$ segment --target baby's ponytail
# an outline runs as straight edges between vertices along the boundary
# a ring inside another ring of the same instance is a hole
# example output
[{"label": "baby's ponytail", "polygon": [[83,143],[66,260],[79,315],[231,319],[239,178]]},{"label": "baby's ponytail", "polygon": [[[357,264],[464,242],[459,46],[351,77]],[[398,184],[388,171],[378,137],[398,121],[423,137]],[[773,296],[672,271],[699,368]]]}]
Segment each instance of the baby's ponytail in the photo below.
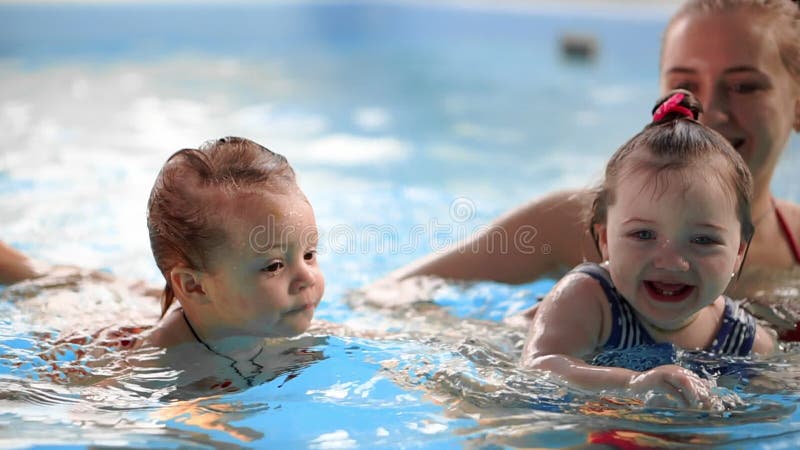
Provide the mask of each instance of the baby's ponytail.
[{"label": "baby's ponytail", "polygon": [[682,89],[675,89],[657,101],[652,111],[652,125],[656,126],[665,123],[681,119],[688,119],[697,121],[700,115],[703,111],[702,104],[694,96],[690,91]]}]

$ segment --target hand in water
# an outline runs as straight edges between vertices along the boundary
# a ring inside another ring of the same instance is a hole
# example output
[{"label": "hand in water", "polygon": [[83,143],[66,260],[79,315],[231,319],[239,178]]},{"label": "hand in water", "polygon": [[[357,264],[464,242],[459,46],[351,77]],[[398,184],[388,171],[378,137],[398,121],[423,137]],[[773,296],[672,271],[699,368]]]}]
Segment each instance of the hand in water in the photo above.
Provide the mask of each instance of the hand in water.
[{"label": "hand in water", "polygon": [[631,377],[628,386],[632,393],[638,396],[643,396],[646,406],[659,407],[700,409],[713,410],[725,410],[728,403],[714,393],[715,383],[701,378],[689,370],[675,365],[663,365]]},{"label": "hand in water", "polygon": [[420,302],[433,302],[437,291],[447,286],[446,281],[440,278],[428,276],[419,276],[401,280],[387,279],[380,280],[359,290],[351,291],[346,300],[350,306],[355,308],[365,306],[376,308],[405,308]]}]

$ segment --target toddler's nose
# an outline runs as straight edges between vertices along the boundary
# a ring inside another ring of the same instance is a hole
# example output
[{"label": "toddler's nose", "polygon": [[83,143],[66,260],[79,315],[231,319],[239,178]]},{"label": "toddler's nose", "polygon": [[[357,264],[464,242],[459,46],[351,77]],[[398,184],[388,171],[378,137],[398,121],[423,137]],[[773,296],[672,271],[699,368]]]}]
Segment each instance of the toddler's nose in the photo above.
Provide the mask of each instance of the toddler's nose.
[{"label": "toddler's nose", "polygon": [[654,259],[653,263],[655,268],[672,271],[685,271],[689,270],[690,265],[687,259],[683,256],[681,252],[676,249],[672,242],[668,240],[663,244],[661,245],[657,254]]}]

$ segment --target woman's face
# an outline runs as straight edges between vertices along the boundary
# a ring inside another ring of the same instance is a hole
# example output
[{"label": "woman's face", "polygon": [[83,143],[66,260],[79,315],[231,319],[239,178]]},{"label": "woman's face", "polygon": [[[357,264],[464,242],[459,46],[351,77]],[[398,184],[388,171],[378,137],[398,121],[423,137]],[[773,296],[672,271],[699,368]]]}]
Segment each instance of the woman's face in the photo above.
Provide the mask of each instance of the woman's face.
[{"label": "woman's face", "polygon": [[797,128],[800,114],[800,86],[788,71],[781,58],[774,32],[762,17],[744,10],[728,12],[685,16],[676,21],[665,35],[661,66],[661,89],[664,94],[675,87],[691,90],[703,104],[704,113],[699,120],[725,136],[741,155],[754,175],[757,189],[767,188],[774,168],[793,128]]}]

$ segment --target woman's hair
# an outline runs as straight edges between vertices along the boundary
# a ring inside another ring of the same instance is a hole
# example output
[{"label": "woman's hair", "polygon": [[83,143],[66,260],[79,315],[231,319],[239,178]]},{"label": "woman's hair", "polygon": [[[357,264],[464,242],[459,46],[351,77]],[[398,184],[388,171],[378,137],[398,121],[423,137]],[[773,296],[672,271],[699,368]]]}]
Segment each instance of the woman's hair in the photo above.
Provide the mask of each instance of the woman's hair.
[{"label": "woman's hair", "polygon": [[273,192],[285,192],[288,187],[296,187],[294,172],[285,158],[250,140],[236,137],[227,137],[206,142],[197,149],[182,149],[169,157],[156,179],[149,198],[147,210],[147,222],[152,252],[158,267],[166,281],[162,299],[162,317],[166,312],[176,296],[170,281],[170,273],[173,268],[183,266],[198,270],[207,270],[210,252],[228,242],[223,223],[221,209],[238,196],[254,193]]},{"label": "woman's hair", "polygon": [[[672,17],[664,34],[664,39],[675,23],[685,16],[690,15],[715,13],[743,9],[762,14],[768,22],[770,29],[774,30],[781,58],[785,66],[796,82],[800,84],[800,0],[687,0]],[[665,46],[662,40],[662,51]]]},{"label": "woman's hair", "polygon": [[599,251],[598,238],[594,226],[606,223],[608,208],[615,203],[615,190],[621,179],[632,172],[644,170],[652,174],[653,183],[659,183],[661,174],[678,172],[691,168],[704,167],[714,172],[724,188],[732,195],[741,227],[741,234],[743,241],[749,242],[755,232],[750,210],[753,180],[745,162],[725,138],[715,131],[699,123],[697,119],[702,111],[702,104],[688,91],[677,88],[659,100],[653,110],[654,120],[616,151],[607,164],[603,181],[595,190],[587,220],[588,225]]}]

